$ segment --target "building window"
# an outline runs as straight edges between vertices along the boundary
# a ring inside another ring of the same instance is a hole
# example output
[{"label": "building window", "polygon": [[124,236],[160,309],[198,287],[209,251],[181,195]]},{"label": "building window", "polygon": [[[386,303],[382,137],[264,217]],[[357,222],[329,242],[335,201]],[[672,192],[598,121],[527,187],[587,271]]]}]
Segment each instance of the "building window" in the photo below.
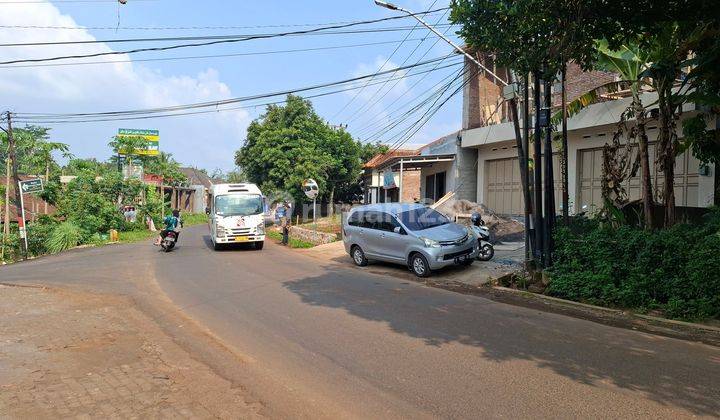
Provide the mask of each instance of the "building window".
[{"label": "building window", "polygon": [[446,194],[446,172],[441,172],[426,176],[425,183],[425,199],[431,199],[437,201]]}]

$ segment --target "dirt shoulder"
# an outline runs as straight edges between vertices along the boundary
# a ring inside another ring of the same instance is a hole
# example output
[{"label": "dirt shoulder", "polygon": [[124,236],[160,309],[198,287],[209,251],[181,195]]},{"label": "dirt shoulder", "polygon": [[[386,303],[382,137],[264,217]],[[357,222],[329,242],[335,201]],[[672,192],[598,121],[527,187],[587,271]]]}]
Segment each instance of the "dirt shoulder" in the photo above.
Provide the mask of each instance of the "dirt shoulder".
[{"label": "dirt shoulder", "polygon": [[161,330],[159,326],[134,306],[129,298],[37,287],[0,286],[0,375],[0,415],[18,418],[82,417],[123,417],[259,418],[262,407],[257,403],[250,402],[242,389],[235,386],[195,359]]}]

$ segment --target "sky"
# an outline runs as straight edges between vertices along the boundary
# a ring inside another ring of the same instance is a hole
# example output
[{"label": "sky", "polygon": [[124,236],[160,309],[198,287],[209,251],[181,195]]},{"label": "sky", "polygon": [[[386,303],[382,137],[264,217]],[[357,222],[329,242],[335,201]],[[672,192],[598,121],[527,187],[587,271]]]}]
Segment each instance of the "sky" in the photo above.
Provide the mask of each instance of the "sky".
[{"label": "sky", "polygon": [[[0,65],[0,110],[21,113],[77,113],[143,109],[218,100],[288,90],[360,76],[450,54],[452,48],[420,26],[416,30],[286,37],[157,52],[149,52],[31,64]],[[0,0],[0,43],[48,42],[150,37],[245,34],[292,31],[313,28],[307,24],[325,24],[390,17],[398,14],[376,6],[372,0],[243,0],[128,0],[126,6],[105,0]],[[397,121],[404,111],[438,88],[438,83],[456,77],[460,65],[441,68],[452,63],[450,59],[431,73],[375,84],[376,80],[356,82],[357,89],[312,99],[316,111],[331,124],[348,124],[348,131],[362,141],[393,141],[408,138],[403,148],[417,147],[461,128],[461,94],[455,95],[413,136],[405,127],[420,118],[425,108],[419,110],[389,133],[380,128]],[[263,114],[264,106],[200,114],[139,120],[49,125],[52,140],[68,143],[74,156],[107,159],[111,152],[107,144],[120,128],[159,129],[160,147],[185,165],[210,169],[232,170],[235,151],[243,145],[248,124]],[[183,43],[171,42],[102,43],[42,46],[0,46],[0,61],[126,50],[134,48]],[[399,0],[395,3],[414,11],[446,7],[450,0]],[[158,61],[142,60],[175,57],[239,54],[334,47],[312,51]],[[416,26],[412,18],[374,24],[367,28]],[[427,16],[430,23],[447,23],[443,12]],[[39,64],[96,62],[100,64],[49,66]],[[455,28],[439,27],[456,41]],[[231,28],[177,29],[181,27],[202,27],[235,26]],[[39,28],[58,25],[64,29]],[[34,28],[7,27],[17,25]]]}]

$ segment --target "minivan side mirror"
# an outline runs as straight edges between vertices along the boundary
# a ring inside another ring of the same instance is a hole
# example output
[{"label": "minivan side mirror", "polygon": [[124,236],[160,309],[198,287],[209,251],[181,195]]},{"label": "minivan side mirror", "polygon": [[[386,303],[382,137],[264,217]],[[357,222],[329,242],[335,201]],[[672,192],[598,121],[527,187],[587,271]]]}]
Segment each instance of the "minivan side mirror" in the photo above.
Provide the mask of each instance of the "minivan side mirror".
[{"label": "minivan side mirror", "polygon": [[398,226],[396,227],[394,227],[393,232],[397,234],[405,235],[406,233],[402,227]]}]

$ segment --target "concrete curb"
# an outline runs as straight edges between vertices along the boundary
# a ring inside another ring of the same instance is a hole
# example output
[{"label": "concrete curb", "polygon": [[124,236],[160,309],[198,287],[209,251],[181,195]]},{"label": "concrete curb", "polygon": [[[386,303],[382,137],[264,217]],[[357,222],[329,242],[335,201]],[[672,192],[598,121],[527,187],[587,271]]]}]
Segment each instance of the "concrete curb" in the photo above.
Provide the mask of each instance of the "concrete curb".
[{"label": "concrete curb", "polygon": [[675,327],[698,330],[704,333],[717,334],[720,338],[720,328],[691,322],[681,321],[636,313],[631,311],[627,311],[582,303],[558,298],[531,292],[526,290],[512,289],[508,287],[496,286],[491,286],[493,289],[536,299],[548,301],[578,308],[582,308],[602,312],[613,315],[634,318],[638,320],[649,321],[655,324],[661,325],[670,329],[676,329]]}]

